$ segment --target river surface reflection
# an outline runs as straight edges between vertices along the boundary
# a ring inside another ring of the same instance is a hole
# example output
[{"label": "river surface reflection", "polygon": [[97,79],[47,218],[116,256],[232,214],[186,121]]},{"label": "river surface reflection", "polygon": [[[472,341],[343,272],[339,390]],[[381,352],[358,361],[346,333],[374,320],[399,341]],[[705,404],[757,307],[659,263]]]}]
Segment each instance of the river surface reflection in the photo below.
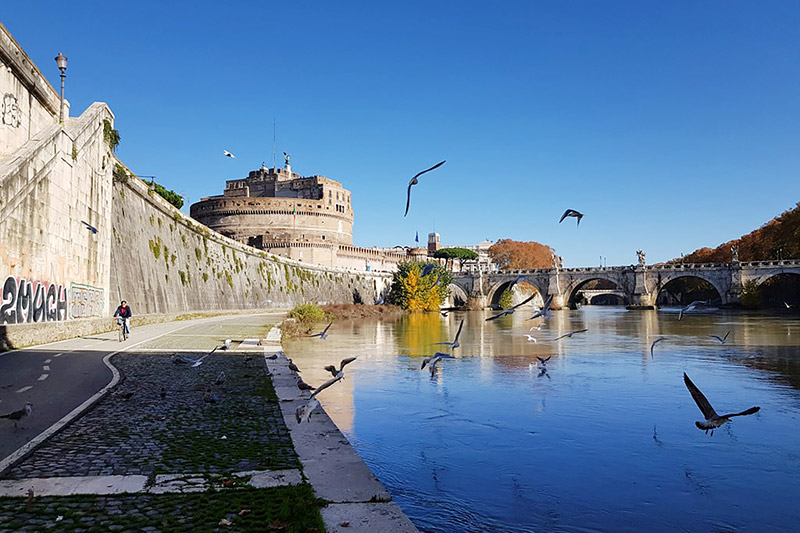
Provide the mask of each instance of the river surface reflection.
[{"label": "river surface reflection", "polygon": [[[355,354],[360,359],[347,367],[345,380],[319,395],[323,406],[409,517],[422,531],[796,531],[800,522],[800,348],[800,316],[722,312],[689,315],[679,322],[675,313],[588,307],[575,311],[558,311],[537,331],[523,312],[486,323],[487,312],[406,315],[395,320],[336,321],[327,340],[303,339],[285,342],[286,349],[312,385],[326,380],[323,366]],[[694,421],[702,418],[681,378],[685,371],[720,413],[761,405],[759,414],[734,419],[710,436],[695,428]],[[440,348],[432,343],[452,340],[462,318],[465,322],[455,360],[444,360],[434,375],[420,369],[421,359]],[[553,356],[543,377],[536,367],[536,356]],[[584,328],[589,332],[555,342],[558,335]],[[708,338],[731,330],[727,345]],[[649,344],[659,336],[666,336],[650,358]]]}]

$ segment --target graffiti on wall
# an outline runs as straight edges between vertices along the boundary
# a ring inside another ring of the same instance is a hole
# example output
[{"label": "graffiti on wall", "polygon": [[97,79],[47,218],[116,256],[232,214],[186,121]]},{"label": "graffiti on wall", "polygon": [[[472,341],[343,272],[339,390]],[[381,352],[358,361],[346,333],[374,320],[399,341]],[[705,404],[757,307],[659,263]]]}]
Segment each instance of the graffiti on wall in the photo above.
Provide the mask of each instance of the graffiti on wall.
[{"label": "graffiti on wall", "polygon": [[72,284],[70,290],[70,316],[73,318],[80,318],[96,316],[101,316],[103,311],[104,298],[104,293],[103,289],[86,286],[82,285]]},{"label": "graffiti on wall", "polygon": [[7,93],[3,95],[2,106],[0,109],[0,116],[4,125],[8,125],[17,128],[20,124],[20,112],[17,99],[15,95],[11,93]]},{"label": "graffiti on wall", "polygon": [[0,324],[16,324],[36,322],[62,321],[68,319],[68,298],[66,289],[63,285],[37,281],[31,281],[24,278],[17,279],[13,276],[8,276],[2,286],[2,305],[0,305]]}]

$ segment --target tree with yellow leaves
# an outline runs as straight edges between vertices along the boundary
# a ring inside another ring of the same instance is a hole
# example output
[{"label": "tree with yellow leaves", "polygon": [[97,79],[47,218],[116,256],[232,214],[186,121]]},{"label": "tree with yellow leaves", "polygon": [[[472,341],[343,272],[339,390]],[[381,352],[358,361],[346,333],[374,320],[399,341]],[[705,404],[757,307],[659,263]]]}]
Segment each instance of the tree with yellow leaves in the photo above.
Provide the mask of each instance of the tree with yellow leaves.
[{"label": "tree with yellow leaves", "polygon": [[[398,265],[398,269],[394,274],[388,301],[410,311],[437,311],[449,294],[448,286],[452,281],[452,275],[439,265],[420,262],[403,262]],[[426,265],[430,265],[426,274],[422,275]]]}]

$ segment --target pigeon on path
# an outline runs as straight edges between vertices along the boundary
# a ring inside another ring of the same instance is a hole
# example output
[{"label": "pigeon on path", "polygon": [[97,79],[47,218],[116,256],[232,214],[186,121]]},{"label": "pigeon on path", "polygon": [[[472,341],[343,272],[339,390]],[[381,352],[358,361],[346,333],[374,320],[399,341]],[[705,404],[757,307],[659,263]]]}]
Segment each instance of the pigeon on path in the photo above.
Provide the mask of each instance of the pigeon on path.
[{"label": "pigeon on path", "polygon": [[20,409],[0,416],[0,418],[8,419],[14,421],[15,428],[18,428],[18,422],[23,418],[31,415],[33,403],[27,402],[24,407]]}]

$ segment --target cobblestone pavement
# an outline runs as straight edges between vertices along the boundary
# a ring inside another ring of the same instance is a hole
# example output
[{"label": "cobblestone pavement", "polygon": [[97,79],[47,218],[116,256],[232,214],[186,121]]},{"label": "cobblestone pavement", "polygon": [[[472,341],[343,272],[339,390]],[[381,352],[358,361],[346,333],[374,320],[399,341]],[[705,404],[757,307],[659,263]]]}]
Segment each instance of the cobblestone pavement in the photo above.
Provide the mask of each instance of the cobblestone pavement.
[{"label": "cobblestone pavement", "polygon": [[[6,472],[3,477],[10,479],[48,477],[172,473],[220,473],[237,471],[298,468],[299,464],[261,353],[248,354],[216,351],[195,368],[185,364],[176,364],[172,353],[120,353],[111,360],[123,376],[122,382],[87,413],[38,448],[29,456]],[[215,383],[221,371],[225,374],[224,384]],[[216,399],[215,403],[206,402],[210,395]]]},{"label": "cobblestone pavement", "polygon": [[[113,531],[130,532],[167,531],[247,531],[324,532],[324,527],[318,511],[318,504],[309,485],[264,489],[238,488],[192,494],[137,494],[110,496],[35,497],[29,504],[26,498],[0,498],[0,533],[54,531],[63,532]],[[220,524],[223,519],[232,525]]]}]

